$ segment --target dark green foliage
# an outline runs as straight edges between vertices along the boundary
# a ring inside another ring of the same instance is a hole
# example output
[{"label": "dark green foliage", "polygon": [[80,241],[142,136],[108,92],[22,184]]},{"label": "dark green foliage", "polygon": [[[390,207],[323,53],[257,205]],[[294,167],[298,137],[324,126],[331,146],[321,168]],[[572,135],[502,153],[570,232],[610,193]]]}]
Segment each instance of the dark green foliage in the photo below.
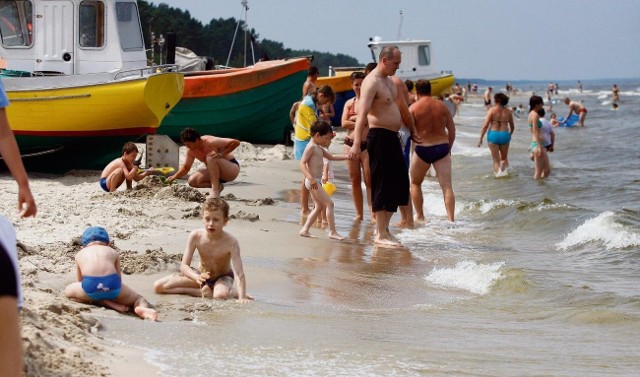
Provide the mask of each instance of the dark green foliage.
[{"label": "dark green foliage", "polygon": [[[212,19],[206,26],[192,17],[189,12],[161,3],[157,6],[145,0],[139,0],[138,3],[146,48],[151,49],[151,31],[157,38],[161,34],[166,36],[166,32],[175,32],[177,36],[177,45],[190,49],[198,55],[212,57],[216,65],[222,65],[226,64],[238,22],[235,18],[223,19]],[[247,41],[247,65],[254,64],[250,44],[252,35],[255,42],[253,46],[253,55],[256,61],[265,56],[270,59],[314,55],[314,60],[312,64],[319,68],[321,75],[327,75],[329,66],[362,66],[355,58],[342,54],[335,54],[310,50],[294,50],[285,47],[282,43],[265,39],[260,41],[259,35],[255,29],[249,29],[246,35]],[[243,20],[240,25],[228,66],[239,67],[244,66],[245,34],[242,29]],[[158,62],[159,47],[156,47],[156,57],[154,61]]]}]

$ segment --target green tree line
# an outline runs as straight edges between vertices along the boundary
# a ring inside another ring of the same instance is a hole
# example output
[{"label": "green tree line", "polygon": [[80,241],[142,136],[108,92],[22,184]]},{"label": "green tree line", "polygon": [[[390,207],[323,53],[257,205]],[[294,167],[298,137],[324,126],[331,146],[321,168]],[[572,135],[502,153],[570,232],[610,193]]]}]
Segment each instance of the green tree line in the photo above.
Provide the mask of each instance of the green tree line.
[{"label": "green tree line", "polygon": [[[194,51],[197,55],[212,57],[215,65],[225,65],[227,61],[236,29],[240,25],[230,57],[229,66],[236,67],[242,67],[245,63],[245,44],[244,21],[233,18],[225,19],[212,19],[205,25],[192,17],[188,11],[177,8],[171,7],[164,3],[157,5],[144,0],[139,0],[138,5],[147,49],[152,47],[151,32],[157,37],[162,33],[165,37],[168,32],[174,32],[177,36],[177,45]],[[283,43],[266,39],[259,40],[259,33],[255,29],[247,28],[247,65],[253,64],[254,55],[256,61],[262,58],[267,59],[272,59],[313,55],[314,59],[312,64],[318,67],[322,75],[327,75],[329,66],[363,66],[355,58],[342,54],[335,54],[310,50],[296,50],[285,47]],[[249,41],[253,41],[253,54],[250,47]]]}]

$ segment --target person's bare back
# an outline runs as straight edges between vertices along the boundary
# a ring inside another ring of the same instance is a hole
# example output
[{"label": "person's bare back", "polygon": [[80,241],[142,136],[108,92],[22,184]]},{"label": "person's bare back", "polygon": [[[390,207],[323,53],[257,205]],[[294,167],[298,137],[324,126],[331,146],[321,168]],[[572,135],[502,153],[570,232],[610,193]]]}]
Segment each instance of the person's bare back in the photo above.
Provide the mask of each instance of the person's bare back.
[{"label": "person's bare back", "polygon": [[118,253],[112,248],[105,245],[97,244],[81,249],[76,256],[76,262],[83,275],[90,276],[104,276],[117,273]]},{"label": "person's bare back", "polygon": [[[202,135],[201,138],[203,142],[200,148],[193,148],[195,149],[188,148],[186,152],[186,158],[191,157],[197,159],[202,162],[206,164],[207,155],[213,152],[217,152],[221,149],[225,147],[228,143],[226,139],[220,138],[214,136],[208,135]],[[224,156],[227,159],[232,159],[233,155],[230,153]]]},{"label": "person's bare back", "polygon": [[101,178],[106,178],[113,172],[117,169],[120,168],[127,172],[133,169],[135,165],[131,164],[126,164],[125,161],[124,162],[122,158],[116,158],[107,165],[103,170],[101,174]]},{"label": "person's bare back", "polygon": [[421,96],[415,103],[410,106],[410,110],[414,117],[417,134],[423,141],[418,145],[427,146],[449,143],[449,136],[447,132],[447,127],[451,121],[451,116],[449,110],[443,103],[428,96]]}]

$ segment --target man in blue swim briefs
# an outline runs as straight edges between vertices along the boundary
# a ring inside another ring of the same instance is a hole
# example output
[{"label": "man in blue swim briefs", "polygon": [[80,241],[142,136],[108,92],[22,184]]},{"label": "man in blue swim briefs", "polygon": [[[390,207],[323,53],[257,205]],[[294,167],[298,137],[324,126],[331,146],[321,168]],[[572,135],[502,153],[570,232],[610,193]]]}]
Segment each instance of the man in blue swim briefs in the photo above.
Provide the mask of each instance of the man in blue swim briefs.
[{"label": "man in blue swim briefs", "polygon": [[431,86],[429,80],[417,80],[415,87],[418,99],[409,109],[414,118],[417,135],[423,141],[416,145],[414,154],[410,165],[411,195],[416,212],[416,221],[424,221],[423,200],[421,185],[428,170],[433,164],[443,194],[448,220],[454,222],[455,198],[451,181],[451,159],[450,152],[455,139],[456,130],[451,114],[446,105],[436,100],[431,97]]},{"label": "man in blue swim briefs", "polygon": [[104,228],[94,226],[86,229],[82,236],[83,249],[79,251],[75,258],[77,269],[77,277],[78,281],[69,285],[65,289],[65,295],[72,300],[85,303],[91,303],[107,307],[123,313],[133,310],[141,319],[157,320],[158,315],[146,299],[121,282],[121,264],[118,252],[109,246],[110,240],[108,234]]},{"label": "man in blue swim briefs", "polygon": [[406,101],[400,94],[391,77],[395,74],[401,63],[401,54],[397,46],[387,46],[380,51],[378,65],[367,75],[362,83],[361,93],[355,126],[353,144],[349,152],[349,158],[353,160],[359,159],[363,132],[368,123],[369,129],[367,140],[371,174],[372,208],[376,216],[376,227],[375,244],[383,246],[396,247],[402,245],[389,231],[389,224],[392,216],[399,206],[409,205],[409,183],[398,132],[403,123],[408,129],[414,142],[422,142],[416,135],[414,122],[408,109]]}]

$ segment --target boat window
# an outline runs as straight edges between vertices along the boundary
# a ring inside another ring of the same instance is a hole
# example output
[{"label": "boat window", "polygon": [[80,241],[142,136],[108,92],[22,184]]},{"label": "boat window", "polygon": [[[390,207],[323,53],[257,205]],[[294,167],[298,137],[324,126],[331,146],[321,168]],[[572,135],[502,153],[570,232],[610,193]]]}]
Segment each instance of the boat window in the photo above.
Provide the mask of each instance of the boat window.
[{"label": "boat window", "polygon": [[0,33],[3,46],[15,47],[16,46],[30,46],[32,42],[33,14],[31,1],[25,0],[19,1],[0,1]]},{"label": "boat window", "polygon": [[140,50],[144,48],[141,29],[137,7],[135,3],[131,2],[116,2],[115,6],[117,18],[118,32],[122,49],[126,51],[135,50]]},{"label": "boat window", "polygon": [[104,46],[104,17],[105,9],[103,1],[82,1],[79,10],[79,38],[80,46],[85,47],[91,47],[98,48]]},{"label": "boat window", "polygon": [[418,59],[419,65],[430,65],[430,46],[428,45],[421,45],[423,46],[418,46]]}]

